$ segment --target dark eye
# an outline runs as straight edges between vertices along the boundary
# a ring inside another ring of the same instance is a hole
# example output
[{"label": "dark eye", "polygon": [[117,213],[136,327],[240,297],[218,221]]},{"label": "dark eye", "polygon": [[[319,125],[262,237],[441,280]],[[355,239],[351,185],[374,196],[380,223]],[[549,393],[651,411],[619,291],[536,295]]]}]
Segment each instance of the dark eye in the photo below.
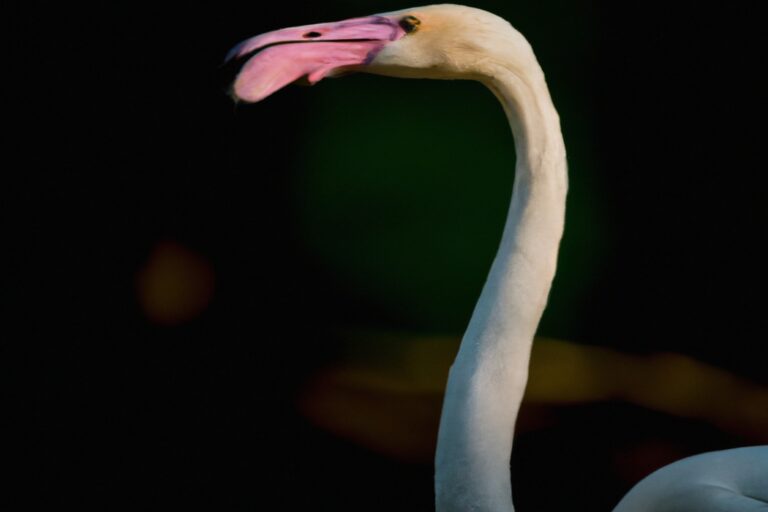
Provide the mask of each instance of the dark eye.
[{"label": "dark eye", "polygon": [[407,33],[411,33],[417,30],[418,27],[421,23],[419,19],[413,16],[409,15],[404,17],[400,20],[399,24],[403,29]]}]

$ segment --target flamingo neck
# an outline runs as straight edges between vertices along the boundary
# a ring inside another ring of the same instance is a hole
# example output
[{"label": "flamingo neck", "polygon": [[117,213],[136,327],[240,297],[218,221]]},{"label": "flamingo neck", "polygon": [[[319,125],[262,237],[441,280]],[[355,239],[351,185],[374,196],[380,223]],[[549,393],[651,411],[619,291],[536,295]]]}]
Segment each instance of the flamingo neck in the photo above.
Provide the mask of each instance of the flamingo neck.
[{"label": "flamingo neck", "polygon": [[512,197],[499,248],[449,374],[438,435],[435,485],[437,512],[461,511],[508,512],[513,511],[509,464],[515,423],[526,386],[530,354],[533,338],[545,306],[555,272],[558,249],[563,230],[567,184],[565,150],[557,114],[551,100],[543,75],[534,58],[532,67],[521,73],[503,66],[494,67],[482,80],[500,100],[507,115],[515,140],[517,159]]}]

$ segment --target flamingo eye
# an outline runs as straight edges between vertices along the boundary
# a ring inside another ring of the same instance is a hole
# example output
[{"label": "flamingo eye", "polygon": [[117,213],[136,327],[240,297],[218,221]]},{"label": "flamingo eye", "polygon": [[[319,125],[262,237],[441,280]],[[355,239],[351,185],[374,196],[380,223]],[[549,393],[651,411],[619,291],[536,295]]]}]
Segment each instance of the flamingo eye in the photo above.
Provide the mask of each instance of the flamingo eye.
[{"label": "flamingo eye", "polygon": [[411,33],[417,30],[419,25],[422,24],[420,20],[414,16],[409,15],[402,18],[399,22],[399,24],[403,30],[407,33]]}]

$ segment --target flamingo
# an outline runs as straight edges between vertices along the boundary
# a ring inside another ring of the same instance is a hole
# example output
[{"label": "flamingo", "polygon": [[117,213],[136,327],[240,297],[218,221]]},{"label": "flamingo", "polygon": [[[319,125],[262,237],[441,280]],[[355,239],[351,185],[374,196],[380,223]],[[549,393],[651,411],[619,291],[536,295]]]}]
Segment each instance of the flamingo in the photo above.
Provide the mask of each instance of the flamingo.
[{"label": "flamingo", "polygon": [[[474,511],[505,512],[514,511],[509,467],[515,422],[524,393],[533,338],[544,309],[556,268],[558,250],[564,227],[566,195],[568,186],[566,152],[557,112],[550,97],[543,72],[527,40],[505,20],[481,9],[449,4],[414,8],[342,21],[282,29],[249,38],[232,49],[227,58],[246,61],[231,87],[234,98],[248,102],[258,102],[290,83],[305,78],[311,85],[325,78],[358,71],[403,78],[461,79],[476,80],[487,86],[500,101],[511,126],[517,158],[512,196],[499,248],[449,374],[439,428],[435,464],[435,495],[437,511]],[[637,484],[616,507],[614,512],[673,511],[721,512],[730,511],[768,511],[768,445],[727,450],[691,457],[664,467]]]}]

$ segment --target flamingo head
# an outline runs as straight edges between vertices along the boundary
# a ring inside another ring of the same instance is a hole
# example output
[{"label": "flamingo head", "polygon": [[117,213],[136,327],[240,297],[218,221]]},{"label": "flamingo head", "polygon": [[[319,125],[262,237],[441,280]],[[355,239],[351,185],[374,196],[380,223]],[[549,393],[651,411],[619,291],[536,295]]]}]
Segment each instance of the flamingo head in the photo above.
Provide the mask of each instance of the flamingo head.
[{"label": "flamingo head", "polygon": [[248,102],[257,102],[292,82],[304,78],[312,85],[325,77],[359,71],[406,78],[481,79],[492,75],[498,64],[523,70],[530,66],[533,54],[526,40],[503,19],[480,9],[457,5],[443,4],[409,9],[337,22],[301,26],[273,31],[247,39],[232,49],[226,59],[247,59],[233,85],[233,97]]}]

